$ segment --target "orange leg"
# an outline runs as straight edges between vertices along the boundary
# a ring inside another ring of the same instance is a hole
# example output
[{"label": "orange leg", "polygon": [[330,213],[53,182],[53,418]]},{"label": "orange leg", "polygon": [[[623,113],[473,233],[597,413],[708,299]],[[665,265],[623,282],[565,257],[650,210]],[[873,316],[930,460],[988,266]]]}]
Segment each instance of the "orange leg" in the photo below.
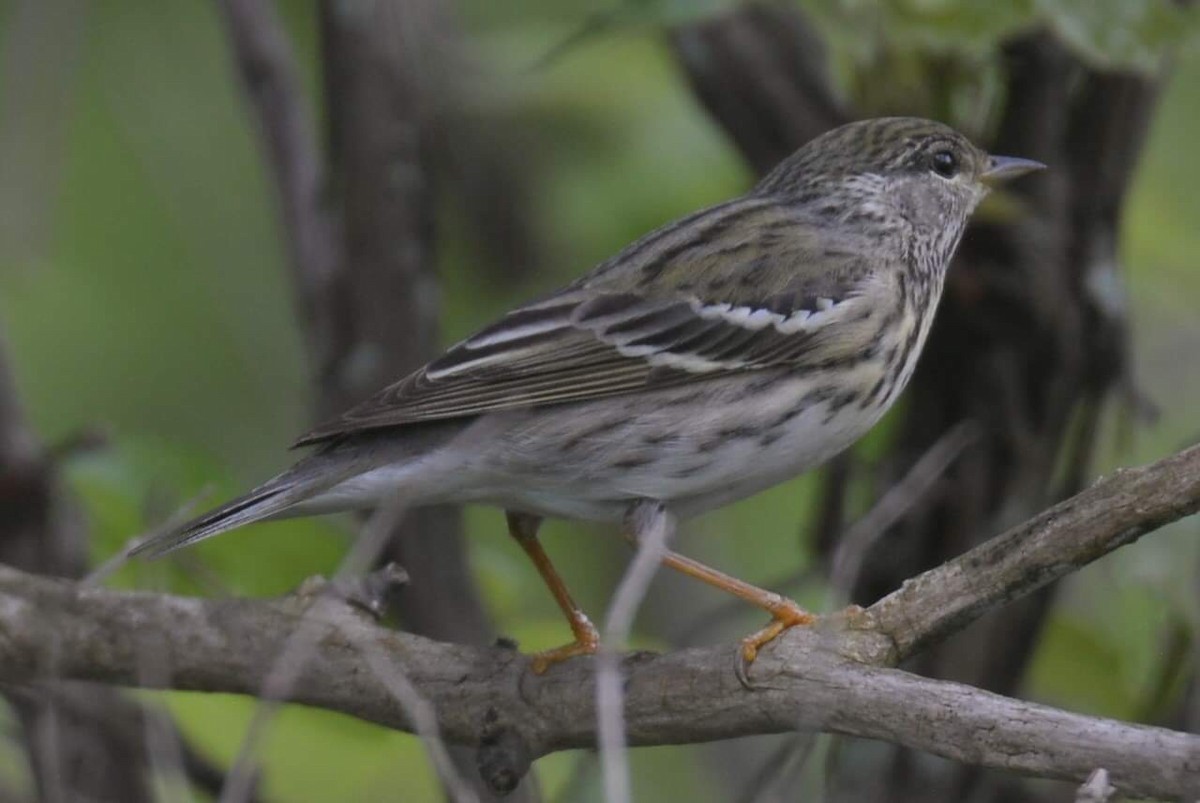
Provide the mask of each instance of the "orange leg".
[{"label": "orange leg", "polygon": [[[817,620],[816,616],[804,610],[794,601],[776,593],[765,590],[712,568],[688,557],[668,551],[663,558],[663,564],[675,570],[729,593],[763,609],[772,615],[772,621],[763,628],[741,640],[741,662],[739,666],[739,677],[745,685],[749,685],[745,677],[745,670],[756,658],[760,649],[792,626],[813,624]],[[635,541],[633,534],[626,532],[626,538]]]},{"label": "orange leg", "polygon": [[520,544],[535,566],[570,625],[574,638],[572,643],[553,649],[537,653],[532,656],[532,671],[536,674],[542,674],[551,666],[576,656],[593,654],[597,651],[600,639],[598,631],[583,611],[576,604],[537,538],[537,534],[542,518],[510,511],[506,513],[510,535]]}]

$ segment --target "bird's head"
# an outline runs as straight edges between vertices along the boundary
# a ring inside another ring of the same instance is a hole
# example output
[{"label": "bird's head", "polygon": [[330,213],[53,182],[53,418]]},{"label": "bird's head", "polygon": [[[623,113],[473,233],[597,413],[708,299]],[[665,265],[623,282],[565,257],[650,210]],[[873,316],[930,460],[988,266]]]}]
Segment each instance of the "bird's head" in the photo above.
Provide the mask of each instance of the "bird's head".
[{"label": "bird's head", "polygon": [[756,188],[757,193],[779,195],[812,207],[817,215],[854,226],[903,226],[939,252],[953,248],[967,220],[992,184],[1043,168],[1041,163],[1026,159],[989,155],[953,128],[938,122],[917,118],[894,117],[863,120],[838,127],[810,141],[772,171]]}]

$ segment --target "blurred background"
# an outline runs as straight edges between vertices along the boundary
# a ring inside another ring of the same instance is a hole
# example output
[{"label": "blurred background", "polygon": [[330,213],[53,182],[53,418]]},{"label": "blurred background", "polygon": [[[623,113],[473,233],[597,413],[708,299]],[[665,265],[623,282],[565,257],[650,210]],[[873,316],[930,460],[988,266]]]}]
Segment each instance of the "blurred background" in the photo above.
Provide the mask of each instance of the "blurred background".
[{"label": "blurred background", "polygon": [[[845,120],[894,112],[941,118],[998,152],[1044,160],[1052,170],[987,203],[964,246],[923,365],[901,405],[854,453],[833,466],[686,525],[680,550],[825,611],[848,597],[867,604],[911,574],[956,554],[1116,468],[1170,454],[1200,437],[1200,157],[1200,64],[1195,7],[1166,0],[1031,0],[1010,4],[947,0],[830,0],[750,6],[719,0],[456,0],[243,3],[208,0],[6,0],[0,13],[0,388],[21,399],[7,426],[25,428],[71,511],[69,558],[44,555],[47,542],[0,523],[0,559],[60,574],[81,574],[197,498],[216,503],[286,466],[290,442],[316,420],[378,388],[515,303],[568,281],[644,232],[685,213],[744,192],[761,172],[812,135]],[[909,668],[1080,711],[1195,730],[1200,724],[1196,661],[1200,616],[1200,522],[1189,519],[1087,567],[1058,588],[986,620]],[[1028,784],[853,740],[762,737],[721,745],[633,750],[637,800],[1068,800],[1065,786]],[[414,576],[397,612],[401,623],[445,639],[485,641],[504,633],[530,651],[564,642],[567,628],[495,510],[434,511],[408,524],[392,553]],[[418,740],[334,714],[288,706],[272,721],[258,750],[260,796],[273,801],[442,799]],[[127,565],[105,583],[205,595],[278,595],[336,567],[356,527],[352,518],[256,525],[160,563]],[[231,695],[134,694],[167,711],[209,783],[154,773],[145,799],[206,799],[240,751],[256,702]],[[638,621],[636,647],[727,641],[758,626],[761,615],[685,580],[660,575]],[[620,540],[601,530],[553,522],[545,543],[584,608],[600,616],[629,556]],[[280,57],[294,72],[315,182],[282,184],[262,122]],[[48,799],[22,744],[31,709],[11,697],[0,752],[0,800]],[[837,546],[844,531],[930,450],[901,518],[848,558]],[[562,752],[535,765],[542,800],[601,800],[593,756]],[[261,32],[280,32],[260,63],[243,57]]]}]

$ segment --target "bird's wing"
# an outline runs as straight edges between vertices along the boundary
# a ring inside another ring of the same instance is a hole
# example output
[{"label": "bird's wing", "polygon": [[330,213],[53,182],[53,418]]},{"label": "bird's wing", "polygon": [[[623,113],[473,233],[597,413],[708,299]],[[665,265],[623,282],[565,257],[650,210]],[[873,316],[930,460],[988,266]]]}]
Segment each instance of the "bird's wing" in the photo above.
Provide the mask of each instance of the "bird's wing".
[{"label": "bird's wing", "polygon": [[[299,446],[368,430],[420,422],[473,416],[494,411],[585,401],[771,367],[833,366],[870,348],[885,275],[856,248],[821,233],[821,226],[790,209],[760,200],[743,200],[750,212],[732,203],[706,211],[647,236],[575,284],[540,301],[519,308],[455,346],[434,361],[297,441]],[[731,214],[758,225],[729,226]]]}]

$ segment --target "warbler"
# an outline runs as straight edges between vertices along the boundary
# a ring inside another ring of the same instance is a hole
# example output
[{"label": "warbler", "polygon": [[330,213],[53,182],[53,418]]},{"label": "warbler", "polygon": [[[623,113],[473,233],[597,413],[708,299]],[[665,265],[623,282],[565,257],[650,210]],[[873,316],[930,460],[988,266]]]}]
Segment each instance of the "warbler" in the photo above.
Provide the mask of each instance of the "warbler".
[{"label": "warbler", "polygon": [[[737,501],[821,464],[863,436],[894,403],[913,373],[942,293],[944,275],[971,214],[992,183],[1045,167],[1028,159],[988,155],[945,124],[917,118],[882,118],[849,123],[808,142],[745,194],[654,230],[560,291],[513,310],[423,367],[296,441],[313,452],[248,494],[130,550],[158,555],[255,521],[376,506],[393,499],[409,504],[486,503],[506,509],[509,531],[526,549],[571,625],[574,642],[534,656],[534,672],[598,648],[597,631],[573,600],[536,538],[543,517],[619,523],[637,504],[656,503],[683,519]],[[748,665],[761,647],[787,628],[814,619],[795,603],[669,551],[664,563],[748,600],[772,614],[771,624],[742,641],[741,657]]]}]

